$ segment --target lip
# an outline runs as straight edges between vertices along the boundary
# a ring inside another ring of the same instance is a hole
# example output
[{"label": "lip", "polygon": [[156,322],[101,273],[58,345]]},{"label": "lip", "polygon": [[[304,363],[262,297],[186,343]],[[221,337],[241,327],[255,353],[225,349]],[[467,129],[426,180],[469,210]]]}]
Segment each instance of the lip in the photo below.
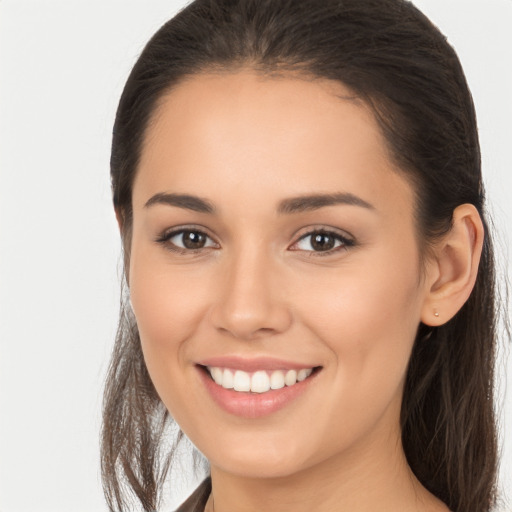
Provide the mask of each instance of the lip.
[{"label": "lip", "polygon": [[213,358],[201,363],[196,366],[199,376],[207,392],[215,403],[227,413],[243,418],[254,419],[270,415],[288,406],[306,392],[315,381],[321,367],[314,367],[315,371],[306,379],[291,386],[286,386],[280,389],[273,390],[263,393],[239,392],[230,389],[226,389],[214,382],[205,366],[217,366],[227,368],[234,368],[249,372],[260,370],[277,370],[311,368],[309,364],[304,365],[266,358],[259,358],[243,361],[236,357],[223,357],[221,358]]},{"label": "lip", "polygon": [[259,357],[245,358],[238,356],[223,356],[219,357],[214,357],[203,360],[197,362],[197,364],[203,366],[228,368],[236,370],[240,370],[251,373],[260,370],[274,371],[275,370],[287,370],[292,369],[297,370],[317,367],[321,365],[306,363],[301,363],[266,357]]}]

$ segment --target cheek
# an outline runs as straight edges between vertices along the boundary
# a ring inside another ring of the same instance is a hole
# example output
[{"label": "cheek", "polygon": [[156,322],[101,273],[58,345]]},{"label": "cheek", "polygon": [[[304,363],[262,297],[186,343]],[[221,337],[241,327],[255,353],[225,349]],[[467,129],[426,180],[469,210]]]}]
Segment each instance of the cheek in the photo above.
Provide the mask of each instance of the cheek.
[{"label": "cheek", "polygon": [[191,275],[190,270],[183,267],[170,267],[165,261],[165,255],[151,248],[138,247],[134,243],[130,265],[130,290],[131,300],[138,327],[145,360],[151,376],[157,386],[160,372],[165,380],[170,377],[168,371],[183,363],[185,355],[183,348],[185,343],[193,334],[205,312],[207,285],[208,275]]},{"label": "cheek", "polygon": [[[414,257],[404,257],[398,265],[391,259],[380,258],[370,265],[347,265],[321,280],[316,280],[296,291],[297,300],[301,301],[304,322],[329,348],[335,361],[336,374],[334,378],[341,397],[354,397],[354,406],[363,403],[367,405],[380,401],[384,403],[400,391],[420,319],[422,299],[422,290],[418,283],[418,267],[411,262],[416,261]],[[305,296],[304,290],[313,290]]]},{"label": "cheek", "polygon": [[350,261],[336,269],[330,269],[322,274],[316,273],[310,275],[304,274],[305,278],[294,291],[294,295],[303,305],[303,312],[312,311],[309,315],[310,321],[328,333],[327,338],[333,339],[336,332],[350,334],[351,341],[356,344],[371,341],[361,335],[373,332],[379,337],[393,330],[410,332],[412,326],[417,325],[420,317],[419,312],[423,290],[418,282],[419,265],[415,264],[415,254],[404,256],[398,261],[394,261],[392,256],[385,258],[385,253]]},{"label": "cheek", "polygon": [[131,299],[143,343],[148,339],[153,343],[162,343],[166,345],[172,344],[173,340],[179,340],[187,337],[196,317],[199,313],[198,308],[198,295],[193,286],[188,286],[184,279],[177,276],[171,280],[171,276],[165,273],[152,272],[150,268],[146,268],[141,272],[133,271],[131,283]]},{"label": "cheek", "polygon": [[148,258],[136,260],[131,265],[130,293],[141,341],[141,347],[148,372],[158,394],[174,419],[183,427],[192,432],[200,418],[200,411],[193,405],[195,401],[192,397],[194,391],[186,384],[187,374],[182,373],[185,367],[187,372],[193,371],[193,366],[188,365],[187,351],[188,341],[192,337],[204,314],[203,297],[206,287],[198,286],[202,279],[194,279],[185,272],[170,268]]}]

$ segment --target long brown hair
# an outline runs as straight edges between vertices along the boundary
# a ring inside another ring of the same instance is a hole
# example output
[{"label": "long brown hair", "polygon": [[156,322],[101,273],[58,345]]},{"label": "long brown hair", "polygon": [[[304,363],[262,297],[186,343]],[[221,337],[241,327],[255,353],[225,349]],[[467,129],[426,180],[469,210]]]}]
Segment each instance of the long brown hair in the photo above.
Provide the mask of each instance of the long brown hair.
[{"label": "long brown hair", "polygon": [[[493,405],[493,377],[496,331],[496,305],[493,251],[486,220],[479,145],[474,107],[458,57],[439,30],[407,0],[195,0],[161,28],[148,43],[129,76],[119,104],[113,135],[111,170],[114,206],[121,221],[126,269],[130,253],[132,187],[145,131],[160,98],[185,77],[213,69],[228,70],[247,65],[264,74],[295,72],[340,81],[371,106],[399,168],[415,187],[418,235],[425,248],[450,228],[454,209],[465,202],[475,205],[483,220],[486,233],[476,284],[468,301],[451,321],[435,329],[420,325],[410,360],[401,411],[402,441],[409,464],[421,483],[456,512],[488,512],[496,502],[496,429]],[[115,347],[106,384],[103,419],[102,471],[105,493],[111,510],[126,510],[131,496],[137,498],[145,511],[157,510],[164,480],[174,452],[164,441],[171,420],[152,384],[143,359],[136,322],[124,296]]]}]

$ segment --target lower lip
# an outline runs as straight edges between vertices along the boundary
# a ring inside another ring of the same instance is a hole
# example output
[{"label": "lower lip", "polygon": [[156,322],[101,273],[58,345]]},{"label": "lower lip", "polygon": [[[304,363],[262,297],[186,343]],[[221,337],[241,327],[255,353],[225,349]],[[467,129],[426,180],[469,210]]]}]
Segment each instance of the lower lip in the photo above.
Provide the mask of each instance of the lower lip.
[{"label": "lower lip", "polygon": [[308,378],[291,386],[286,386],[280,389],[270,391],[263,393],[239,392],[230,389],[226,389],[215,383],[208,373],[204,368],[199,366],[198,370],[202,380],[207,390],[215,403],[228,413],[241,417],[248,418],[257,418],[269,415],[285,407],[305,392],[316,376],[318,372],[314,371]]}]

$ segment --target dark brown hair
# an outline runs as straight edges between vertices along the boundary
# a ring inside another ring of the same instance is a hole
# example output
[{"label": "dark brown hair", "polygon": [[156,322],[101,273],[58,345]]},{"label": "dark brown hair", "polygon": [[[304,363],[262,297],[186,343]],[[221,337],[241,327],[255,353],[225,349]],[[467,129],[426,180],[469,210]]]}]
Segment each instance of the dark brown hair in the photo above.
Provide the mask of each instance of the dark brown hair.
[{"label": "dark brown hair", "polygon": [[[263,74],[298,73],[306,77],[318,77],[341,81],[372,108],[400,170],[413,183],[417,198],[418,234],[424,249],[450,229],[454,209],[465,202],[475,205],[483,220],[486,233],[476,284],[468,301],[451,321],[435,329],[420,324],[408,369],[401,414],[403,445],[409,464],[423,485],[447,504],[453,512],[489,512],[495,502],[497,454],[493,396],[496,312],[494,265],[491,242],[486,223],[479,145],[474,107],[458,57],[439,30],[407,0],[195,0],[162,27],[148,43],[129,76],[119,104],[113,135],[111,170],[114,205],[121,222],[126,269],[130,250],[132,188],[145,133],[160,98],[186,77],[209,70],[228,71],[247,66]],[[124,297],[118,333],[105,390],[102,447],[102,470],[105,492],[111,510],[127,510],[129,497],[136,496],[145,511],[156,510],[174,449],[163,442],[170,419],[153,386],[144,363],[136,323]]]}]

